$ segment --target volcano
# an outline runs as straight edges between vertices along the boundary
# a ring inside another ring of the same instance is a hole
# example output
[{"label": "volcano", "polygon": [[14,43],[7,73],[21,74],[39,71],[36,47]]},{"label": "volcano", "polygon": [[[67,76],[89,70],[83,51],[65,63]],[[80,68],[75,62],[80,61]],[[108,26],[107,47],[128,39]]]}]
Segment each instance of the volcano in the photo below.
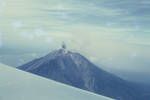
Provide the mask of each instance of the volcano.
[{"label": "volcano", "polygon": [[80,54],[75,52],[68,51],[64,45],[62,48],[54,51],[45,56],[34,60],[28,63],[18,67],[20,69],[37,75],[50,79],[75,87],[92,92],[119,100],[146,100],[142,95],[141,91],[138,89],[137,89],[136,85],[132,84],[132,83],[118,77],[100,68],[100,66],[98,67],[91,62],[86,58]]}]

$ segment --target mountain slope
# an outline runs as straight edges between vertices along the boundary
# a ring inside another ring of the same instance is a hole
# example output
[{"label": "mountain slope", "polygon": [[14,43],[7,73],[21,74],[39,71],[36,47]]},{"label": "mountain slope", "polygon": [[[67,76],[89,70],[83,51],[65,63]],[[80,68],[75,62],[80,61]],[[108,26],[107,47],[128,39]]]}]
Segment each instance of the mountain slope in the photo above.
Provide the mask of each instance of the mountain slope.
[{"label": "mountain slope", "polygon": [[134,87],[128,82],[122,79],[99,68],[93,64],[84,57],[78,53],[74,53],[69,51],[67,51],[64,49],[59,49],[49,54],[44,57],[34,60],[24,65],[19,67],[19,69],[39,75],[47,78],[52,79],[56,81],[64,83],[75,87],[93,92],[99,94],[113,98],[119,100],[141,100],[141,98],[140,94],[141,94],[140,90],[136,89],[136,87]]},{"label": "mountain slope", "polygon": [[78,89],[62,84],[55,82],[51,80],[46,79],[32,74],[25,72],[9,67],[5,65],[0,64],[0,100],[112,100],[109,98],[105,97],[88,92]]}]

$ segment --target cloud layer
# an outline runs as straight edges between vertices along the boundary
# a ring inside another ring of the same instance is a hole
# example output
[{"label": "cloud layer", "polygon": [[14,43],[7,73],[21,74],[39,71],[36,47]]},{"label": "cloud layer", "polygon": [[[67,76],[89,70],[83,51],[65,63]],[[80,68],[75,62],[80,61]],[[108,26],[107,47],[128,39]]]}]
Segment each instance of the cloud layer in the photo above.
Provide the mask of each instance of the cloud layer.
[{"label": "cloud layer", "polygon": [[0,48],[1,48],[3,44],[2,41],[2,33],[0,33]]}]

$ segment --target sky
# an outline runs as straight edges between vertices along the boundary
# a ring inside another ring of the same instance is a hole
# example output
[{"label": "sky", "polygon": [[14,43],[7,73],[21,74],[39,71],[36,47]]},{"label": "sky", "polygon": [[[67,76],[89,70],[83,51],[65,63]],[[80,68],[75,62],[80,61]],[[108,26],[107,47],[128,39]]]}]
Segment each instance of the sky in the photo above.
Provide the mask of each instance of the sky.
[{"label": "sky", "polygon": [[91,61],[102,68],[128,79],[135,79],[140,77],[140,81],[142,81],[143,77],[147,80],[150,73],[149,61],[150,57],[150,28],[149,30],[150,24],[150,1],[148,0],[62,0],[0,0],[0,62],[5,64],[10,65],[15,67],[23,64],[31,60],[42,56],[56,49],[60,48],[62,41],[66,43],[69,50],[73,51],[78,52],[87,57]]}]

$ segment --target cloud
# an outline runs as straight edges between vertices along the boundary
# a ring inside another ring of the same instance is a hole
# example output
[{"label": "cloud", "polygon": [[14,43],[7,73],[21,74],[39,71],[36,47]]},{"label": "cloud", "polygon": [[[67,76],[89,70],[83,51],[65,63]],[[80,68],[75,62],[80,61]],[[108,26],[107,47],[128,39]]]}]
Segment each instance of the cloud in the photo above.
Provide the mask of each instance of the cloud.
[{"label": "cloud", "polygon": [[53,32],[49,33],[49,37],[50,36],[57,38],[65,38],[63,39],[68,38],[72,38],[73,35],[71,33],[63,32]]},{"label": "cloud", "polygon": [[46,37],[45,42],[49,44],[52,44],[54,40],[53,39],[52,37]]},{"label": "cloud", "polygon": [[17,20],[12,22],[12,27],[16,30],[22,28],[24,25],[22,21]]},{"label": "cloud", "polygon": [[32,33],[36,38],[45,37],[47,36],[48,32],[44,29],[42,28],[44,27],[41,27],[34,29]]},{"label": "cloud", "polygon": [[0,33],[0,48],[1,48],[3,44],[2,41],[2,33]]},{"label": "cloud", "polygon": [[32,33],[28,32],[24,32],[20,33],[21,37],[26,39],[33,40],[35,37]]},{"label": "cloud", "polygon": [[21,37],[26,38],[31,40],[45,37],[47,36],[47,34],[46,30],[45,30],[41,28],[38,28],[34,29],[30,31],[27,31],[29,32],[24,31],[20,33]]},{"label": "cloud", "polygon": [[0,13],[2,13],[4,9],[2,9],[6,6],[6,2],[4,0],[0,0]]}]

